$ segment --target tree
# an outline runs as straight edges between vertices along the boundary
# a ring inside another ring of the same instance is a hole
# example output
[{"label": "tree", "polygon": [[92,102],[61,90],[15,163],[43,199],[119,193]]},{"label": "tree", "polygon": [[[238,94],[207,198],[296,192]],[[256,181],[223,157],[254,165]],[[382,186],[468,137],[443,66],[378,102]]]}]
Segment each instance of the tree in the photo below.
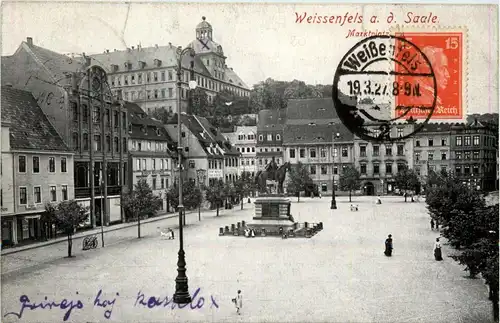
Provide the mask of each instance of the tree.
[{"label": "tree", "polygon": [[234,199],[237,195],[235,186],[232,182],[228,181],[224,183],[223,190],[223,194],[225,202],[226,208],[227,209],[231,207],[234,201]]},{"label": "tree", "polygon": [[191,103],[190,107],[191,109],[191,114],[204,117],[211,115],[212,109],[209,104],[207,95],[205,90],[201,87],[197,87],[196,89],[190,91],[191,99]]},{"label": "tree", "polygon": [[309,184],[313,182],[307,169],[305,165],[304,166],[301,162],[297,162],[299,163],[295,165],[291,169],[289,173],[289,180],[287,184],[287,191],[292,192],[296,194],[299,202],[300,202],[300,192],[305,190],[307,184]]},{"label": "tree", "polygon": [[140,223],[141,218],[146,216],[155,214],[161,207],[162,203],[162,198],[156,195],[154,195],[152,190],[146,180],[142,179],[134,185],[134,189],[130,192],[126,194],[122,197],[122,205],[125,211],[130,214],[133,218],[137,218],[138,222],[138,238],[141,238]]},{"label": "tree", "polygon": [[361,184],[359,171],[352,165],[350,165],[343,169],[341,174],[340,175],[339,181],[340,189],[343,191],[349,191],[349,202],[351,202],[351,198],[352,192],[353,190],[357,190],[359,189]]},{"label": "tree", "polygon": [[206,196],[206,200],[210,202],[211,204],[211,209],[216,208],[217,210],[216,216],[219,216],[219,208],[221,205],[225,197],[224,194],[224,185],[222,181],[223,180],[218,180],[213,183],[213,184],[208,186],[205,192]]},{"label": "tree", "polygon": [[89,208],[81,205],[75,200],[71,200],[69,201],[63,201],[56,205],[51,204],[47,204],[45,207],[47,212],[54,221],[58,227],[58,228],[63,230],[67,236],[68,242],[68,258],[72,258],[72,237],[78,227],[85,222],[88,218],[88,214]]},{"label": "tree", "polygon": [[234,184],[236,193],[240,199],[241,205],[241,210],[243,210],[244,201],[244,197],[249,195],[252,191],[254,187],[254,184],[255,180],[253,176],[251,176],[251,173],[247,172],[243,172],[239,178],[238,178]]},{"label": "tree", "polygon": [[160,121],[164,124],[167,124],[170,119],[172,118],[173,114],[165,109],[166,108],[157,108],[151,113],[151,117],[152,117]]},{"label": "tree", "polygon": [[[395,177],[395,184],[399,189],[403,189],[406,193],[408,189],[409,190],[416,190],[416,189],[420,182],[419,178],[415,171],[405,166],[402,170],[397,173]],[[407,200],[407,194],[405,194],[405,203]]]},{"label": "tree", "polygon": [[[183,205],[186,210],[191,210],[195,209],[199,207],[202,201],[202,190],[197,186],[195,181],[191,180],[183,183]],[[177,183],[176,183],[167,190],[166,194],[166,198],[169,202],[171,206],[177,209],[179,201],[179,187]]]}]

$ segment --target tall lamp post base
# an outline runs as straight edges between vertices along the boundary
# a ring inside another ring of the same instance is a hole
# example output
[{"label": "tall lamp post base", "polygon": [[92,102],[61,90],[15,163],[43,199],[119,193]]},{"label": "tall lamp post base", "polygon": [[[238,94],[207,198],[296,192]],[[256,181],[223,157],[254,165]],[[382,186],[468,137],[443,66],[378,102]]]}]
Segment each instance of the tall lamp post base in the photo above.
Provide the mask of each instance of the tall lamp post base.
[{"label": "tall lamp post base", "polygon": [[337,209],[336,201],[335,200],[331,200],[331,204],[330,209]]},{"label": "tall lamp post base", "polygon": [[189,304],[192,300],[188,290],[188,279],[186,275],[186,271],[185,254],[183,250],[178,251],[178,262],[177,267],[178,275],[175,280],[176,282],[176,290],[173,296],[174,303],[179,304]]}]

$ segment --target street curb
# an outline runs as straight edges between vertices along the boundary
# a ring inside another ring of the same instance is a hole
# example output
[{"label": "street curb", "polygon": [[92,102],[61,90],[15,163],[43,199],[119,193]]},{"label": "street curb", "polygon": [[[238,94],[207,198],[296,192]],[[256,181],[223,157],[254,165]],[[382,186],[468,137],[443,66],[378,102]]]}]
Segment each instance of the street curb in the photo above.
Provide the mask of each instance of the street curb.
[{"label": "street curb", "polygon": [[[48,242],[43,242],[35,245],[23,247],[14,248],[5,250],[1,252],[1,256],[9,255],[44,247],[60,243],[67,242],[67,237],[62,237]],[[178,217],[178,214],[174,213],[141,221],[141,225],[142,224],[152,223],[171,218]],[[135,223],[126,224],[120,227],[108,227],[102,231],[105,233],[126,229],[132,227],[137,226],[137,222],[133,222]],[[73,236],[73,240],[87,237],[102,233],[99,231],[98,232],[90,233],[77,236]],[[186,215],[195,213],[195,211],[186,212]],[[91,229],[93,230],[97,230],[99,229]]]}]

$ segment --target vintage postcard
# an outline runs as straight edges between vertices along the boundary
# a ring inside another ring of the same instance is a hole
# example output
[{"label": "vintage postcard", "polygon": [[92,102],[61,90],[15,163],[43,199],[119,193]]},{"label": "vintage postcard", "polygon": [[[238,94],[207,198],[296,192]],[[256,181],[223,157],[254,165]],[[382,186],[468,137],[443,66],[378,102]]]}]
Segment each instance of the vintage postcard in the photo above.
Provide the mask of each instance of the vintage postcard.
[{"label": "vintage postcard", "polygon": [[499,168],[499,4],[280,3],[56,2],[2,1],[1,14],[1,247],[1,322],[498,322]]}]

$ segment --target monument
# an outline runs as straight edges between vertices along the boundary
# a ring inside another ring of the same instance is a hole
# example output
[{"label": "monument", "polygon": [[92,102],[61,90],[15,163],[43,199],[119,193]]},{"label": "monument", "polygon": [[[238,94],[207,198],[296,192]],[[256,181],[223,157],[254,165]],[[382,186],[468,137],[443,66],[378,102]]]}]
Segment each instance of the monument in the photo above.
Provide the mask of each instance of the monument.
[{"label": "monument", "polygon": [[255,215],[250,223],[243,221],[233,225],[219,228],[219,236],[226,236],[226,235],[251,237],[260,236],[281,236],[282,238],[295,237],[303,237],[310,238],[324,228],[322,222],[318,223],[296,223],[291,213],[291,201],[284,194],[283,185],[286,177],[286,173],[291,170],[291,164],[288,162],[279,167],[273,158],[271,162],[265,167],[265,170],[257,172],[255,179],[258,189],[259,195],[254,202],[255,206]]}]

